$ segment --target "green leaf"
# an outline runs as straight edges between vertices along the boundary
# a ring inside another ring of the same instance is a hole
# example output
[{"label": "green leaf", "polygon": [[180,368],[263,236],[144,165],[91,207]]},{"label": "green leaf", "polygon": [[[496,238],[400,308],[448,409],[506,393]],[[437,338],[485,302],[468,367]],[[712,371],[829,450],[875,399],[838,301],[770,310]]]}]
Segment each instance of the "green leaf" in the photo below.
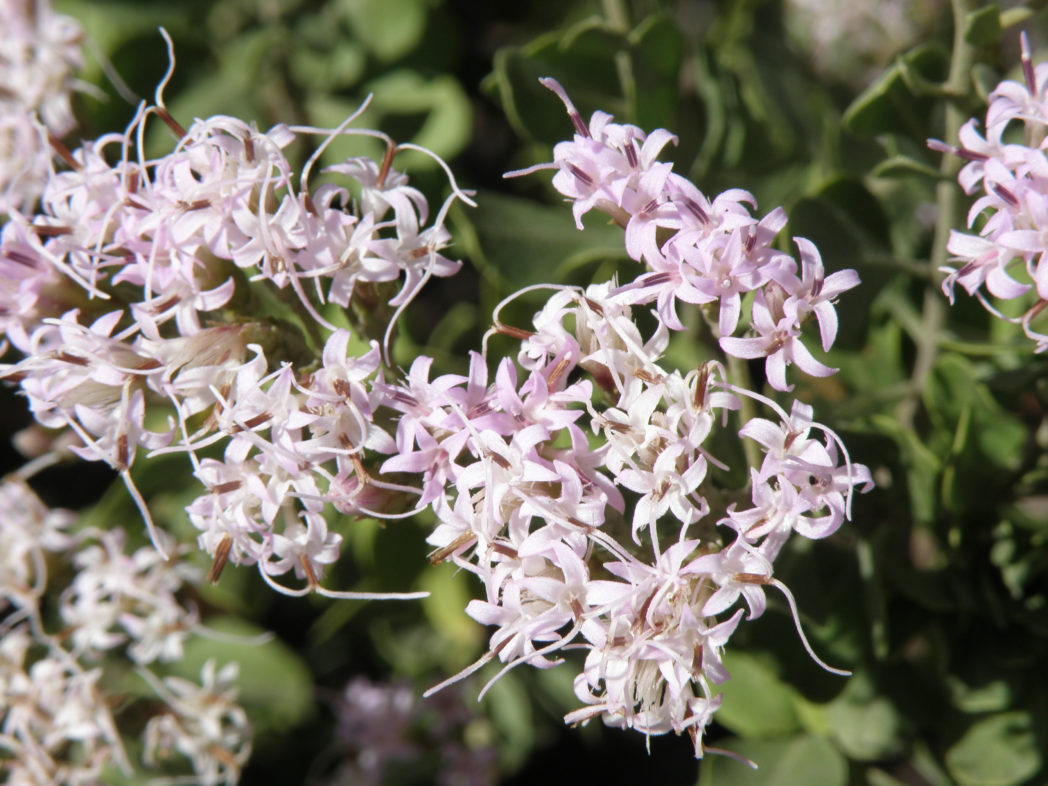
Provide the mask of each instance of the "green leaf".
[{"label": "green leaf", "polygon": [[980,713],[1000,711],[1006,709],[1013,699],[1012,686],[1005,679],[991,679],[984,683],[975,685],[968,684],[957,675],[952,674],[947,676],[947,682],[954,705],[964,713]]},{"label": "green leaf", "polygon": [[774,668],[764,659],[746,652],[734,651],[724,653],[724,663],[732,677],[720,687],[723,703],[716,716],[718,722],[734,733],[744,737],[765,737],[782,736],[800,729],[800,723],[794,706],[795,694],[792,688],[780,680]]},{"label": "green leaf", "polygon": [[946,59],[939,49],[930,45],[924,45],[914,49],[902,56],[875,82],[853,101],[844,114],[845,125],[853,133],[863,136],[871,136],[884,133],[921,134],[925,126],[921,119],[928,109],[929,102],[914,95],[907,85],[907,80],[935,80],[943,77],[946,69]]},{"label": "green leaf", "polygon": [[904,748],[903,732],[904,722],[899,712],[890,699],[880,693],[867,672],[859,671],[852,676],[841,695],[824,707],[830,735],[850,758],[862,761],[873,761],[886,758],[900,752]]},{"label": "green leaf", "polygon": [[743,764],[730,758],[707,754],[702,762],[700,786],[783,786],[787,784],[808,784],[822,786],[843,786],[847,782],[848,770],[847,761],[829,740],[821,737],[802,735],[783,739],[736,739],[718,743],[718,746],[755,762],[758,768],[753,771]]},{"label": "green leaf", "polygon": [[[173,4],[144,3],[138,0],[57,0],[54,4],[55,10],[73,17],[83,29],[86,37],[107,56],[111,56],[123,43],[140,36],[155,36],[155,46],[162,48],[163,42],[156,29],[162,25],[177,37],[180,30],[184,29],[186,14]],[[80,76],[92,82],[102,76],[102,70],[95,57],[85,57],[85,70]]]},{"label": "green leaf", "polygon": [[286,731],[303,721],[312,710],[314,689],[312,675],[302,659],[289,647],[277,639],[260,642],[251,640],[266,632],[249,622],[234,617],[207,620],[207,628],[222,633],[223,639],[195,637],[186,642],[183,659],[170,665],[170,673],[189,680],[198,681],[202,667],[210,659],[215,659],[219,667],[233,660],[241,665],[237,681],[238,697],[259,733]]},{"label": "green leaf", "polygon": [[936,515],[938,494],[938,479],[942,469],[941,461],[925,442],[920,439],[915,432],[904,428],[894,417],[887,415],[873,415],[870,422],[877,431],[895,440],[899,447],[907,478],[911,512],[915,521],[925,523],[932,521]]},{"label": "green leaf", "polygon": [[460,660],[473,654],[487,634],[488,630],[468,616],[464,610],[474,595],[470,574],[455,570],[449,565],[428,566],[423,572],[418,585],[420,590],[428,591],[430,595],[421,601],[423,610],[429,623],[447,639],[455,643],[453,655]]},{"label": "green leaf", "polygon": [[485,81],[485,90],[496,95],[508,119],[521,136],[540,139],[552,144],[570,136],[572,129],[561,102],[538,82],[539,77],[551,76],[560,80],[585,118],[597,107],[618,116],[626,109],[622,97],[622,88],[616,75],[615,55],[625,48],[622,37],[605,29],[602,21],[595,17],[566,31],[556,30],[539,37],[523,47],[506,47],[495,53],[493,71]]},{"label": "green leaf", "polygon": [[969,43],[975,46],[984,46],[997,43],[1002,35],[1002,30],[999,9],[994,3],[982,8],[978,9],[967,14],[964,21],[964,39]]},{"label": "green leaf", "polygon": [[[247,122],[255,121],[262,129],[268,126],[264,110],[266,91],[274,89],[279,83],[279,71],[274,66],[273,50],[286,40],[287,30],[274,25],[243,33],[232,39],[221,53],[218,65],[208,69],[175,96],[168,100],[168,108],[172,116],[188,129],[194,118],[204,118],[219,114],[237,117]],[[149,127],[147,138],[147,149],[151,155],[159,156],[169,153],[174,146],[170,130],[162,123],[153,123]]]},{"label": "green leaf", "polygon": [[289,52],[289,68],[296,84],[309,86],[312,91],[332,91],[341,90],[354,86],[363,75],[366,65],[366,54],[361,43],[353,41],[340,41],[328,50],[318,50],[308,46],[298,47]]},{"label": "green leaf", "polygon": [[884,178],[899,177],[908,177],[916,174],[936,180],[942,179],[942,175],[938,169],[926,163],[905,155],[895,155],[878,163],[870,173],[872,177]]},{"label": "green leaf", "polygon": [[[970,360],[956,353],[943,353],[939,358],[925,391],[925,405],[932,420],[941,429],[958,433],[954,453],[959,455],[958,476],[964,477],[963,471],[984,473],[987,461],[993,466],[1010,471],[1017,469],[1022,459],[1023,446],[1027,438],[1027,430],[1024,424],[1009,413],[998,403],[986,385],[979,378],[980,374]],[[959,434],[960,428],[970,416],[971,421],[968,447]]]},{"label": "green leaf", "polygon": [[[373,96],[371,103],[354,122],[352,128],[379,128],[388,133],[399,143],[410,142],[425,148],[447,160],[462,151],[469,139],[472,120],[472,109],[468,99],[456,79],[442,74],[428,80],[410,69],[399,69],[385,74],[367,83],[366,88]],[[336,127],[359,108],[359,102],[317,92],[310,95],[306,102],[306,111],[311,124],[323,127]],[[385,143],[371,136],[355,135],[350,133],[333,140],[323,154],[322,166],[340,162],[350,157],[367,156],[380,161],[385,151]],[[413,175],[426,170],[436,170],[439,165],[431,156],[411,150],[398,153],[393,166],[399,171],[411,171]]]},{"label": "green leaf", "polygon": [[947,750],[945,759],[948,770],[960,786],[1008,786],[1025,782],[1039,771],[1042,765],[1042,757],[1032,717],[1027,712],[1013,711],[990,716],[977,721]]},{"label": "green leaf", "polygon": [[[485,706],[492,722],[498,730],[503,743],[498,747],[503,771],[512,771],[522,764],[536,742],[537,729],[532,709],[533,702],[520,671],[506,673],[497,680],[486,695]],[[501,664],[483,669],[478,684],[482,684],[496,673]]]},{"label": "green leaf", "polygon": [[489,192],[481,192],[476,199],[478,207],[469,214],[475,228],[483,257],[480,264],[499,277],[510,291],[533,284],[560,281],[562,271],[579,264],[584,260],[625,256],[623,231],[616,226],[607,224],[604,214],[595,211],[585,216],[586,230],[581,233],[575,226],[570,212],[562,206],[548,206],[531,200]]},{"label": "green leaf", "polygon": [[997,86],[1001,81],[1001,76],[995,69],[984,63],[978,63],[973,66],[971,74],[972,83],[978,98],[984,104],[989,104],[989,95]]},{"label": "green leaf", "polygon": [[632,49],[632,73],[635,83],[636,116],[642,119],[647,128],[673,126],[677,134],[682,130],[676,126],[677,109],[680,104],[677,83],[677,75],[683,66],[684,44],[679,27],[669,18],[653,16],[648,18],[630,33],[629,39]]},{"label": "green leaf", "polygon": [[[421,124],[410,139],[413,143],[430,150],[444,158],[450,158],[463,150],[471,137],[472,111],[469,99],[455,78],[447,75],[437,75],[427,80],[414,71],[398,69],[368,83],[368,88],[374,95],[373,110],[388,118],[403,115],[419,114],[424,116]],[[432,159],[421,154],[396,159],[397,166],[412,171],[436,166]],[[398,137],[397,142],[406,141]]]},{"label": "green leaf", "polygon": [[339,5],[344,17],[359,40],[367,46],[377,59],[387,63],[404,56],[417,45],[425,30],[429,3],[425,0],[341,0]]}]

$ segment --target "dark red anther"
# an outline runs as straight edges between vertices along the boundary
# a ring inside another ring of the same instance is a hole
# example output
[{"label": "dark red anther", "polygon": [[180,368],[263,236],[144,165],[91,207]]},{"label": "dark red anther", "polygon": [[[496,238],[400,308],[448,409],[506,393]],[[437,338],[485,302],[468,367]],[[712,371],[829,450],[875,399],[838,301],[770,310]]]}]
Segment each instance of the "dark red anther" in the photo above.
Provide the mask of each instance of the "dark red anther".
[{"label": "dark red anther", "polygon": [[1037,87],[1035,73],[1031,58],[1028,38],[1024,30],[1021,36],[1021,64],[1025,82],[1030,95],[1034,98],[1037,94]]},{"label": "dark red anther", "polygon": [[568,111],[568,114],[575,128],[580,135],[585,138],[591,138],[591,134],[581,115],[573,108]]},{"label": "dark red anther", "polygon": [[1013,207],[1018,207],[1020,203],[1019,199],[1010,191],[1002,185],[998,183],[994,183],[991,188],[996,195]]},{"label": "dark red anther", "polygon": [[216,548],[212,564],[208,572],[207,577],[209,583],[213,584],[217,583],[228,559],[229,554],[233,543],[232,537],[228,534],[223,536]]},{"label": "dark red anther", "polygon": [[62,351],[58,353],[57,358],[62,361],[73,365],[84,366],[86,367],[89,363],[88,359]]},{"label": "dark red anther", "polygon": [[244,483],[240,480],[233,480],[212,486],[210,489],[211,492],[219,495],[235,491],[241,488]]},{"label": "dark red anther", "polygon": [[588,174],[573,163],[568,163],[568,170],[577,178],[585,184],[592,186],[594,182],[592,178]]},{"label": "dark red anther", "polygon": [[32,224],[31,227],[35,234],[40,238],[55,237],[72,233],[72,228],[64,226],[57,226]]},{"label": "dark red anther", "polygon": [[429,555],[429,560],[431,564],[436,565],[445,560],[461,548],[465,547],[475,542],[476,538],[475,534],[471,532],[464,532],[455,538],[452,542],[445,546],[436,550]]},{"label": "dark red anther", "polygon": [[126,434],[120,434],[117,438],[117,459],[118,467],[122,470],[127,469],[129,460],[128,439]]},{"label": "dark red anther", "polygon": [[37,265],[36,258],[15,249],[6,249],[3,253],[5,257],[11,261],[30,268],[35,268]]},{"label": "dark red anther", "polygon": [[624,150],[628,163],[632,169],[637,169],[639,162],[632,134],[628,136]]},{"label": "dark red anther", "polygon": [[694,405],[697,410],[703,410],[705,406],[706,396],[708,388],[708,383],[710,375],[710,368],[709,364],[705,364],[699,369],[696,383],[696,387],[694,397]]},{"label": "dark red anther", "polygon": [[497,542],[493,542],[491,545],[492,550],[498,553],[511,558],[516,560],[519,556],[517,550],[506,544]]},{"label": "dark red anther", "polygon": [[698,219],[701,223],[706,224],[709,220],[709,216],[699,204],[689,197],[685,197],[683,201],[684,207]]}]

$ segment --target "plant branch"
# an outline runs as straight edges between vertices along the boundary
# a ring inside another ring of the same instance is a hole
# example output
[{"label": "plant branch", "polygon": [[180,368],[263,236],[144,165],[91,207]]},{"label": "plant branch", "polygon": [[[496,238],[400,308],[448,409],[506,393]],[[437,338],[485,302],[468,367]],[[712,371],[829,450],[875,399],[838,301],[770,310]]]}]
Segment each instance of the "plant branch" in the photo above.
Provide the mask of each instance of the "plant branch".
[{"label": "plant branch", "polygon": [[[912,428],[921,395],[937,360],[939,338],[945,319],[945,302],[936,285],[925,289],[923,300],[921,333],[917,338],[917,351],[911,376],[909,394],[898,404],[897,417],[904,428]],[[939,169],[944,179],[936,186],[937,219],[929,262],[932,274],[946,263],[946,247],[951,229],[959,222],[959,189],[954,181],[961,164],[960,158],[945,153]],[[949,76],[945,88],[948,93],[959,93],[967,89],[974,60],[974,47],[964,40],[965,20],[972,8],[972,0],[951,0],[954,23],[953,51]],[[967,120],[961,107],[955,101],[946,101],[943,140],[956,139],[961,126]]]}]

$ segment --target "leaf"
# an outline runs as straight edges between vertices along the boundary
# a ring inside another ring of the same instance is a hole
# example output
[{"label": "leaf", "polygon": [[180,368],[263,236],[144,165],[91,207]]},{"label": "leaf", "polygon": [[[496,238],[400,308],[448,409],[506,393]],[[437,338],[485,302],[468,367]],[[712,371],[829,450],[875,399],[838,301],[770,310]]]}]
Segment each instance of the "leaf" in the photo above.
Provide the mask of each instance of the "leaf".
[{"label": "leaf", "polygon": [[570,136],[572,130],[561,103],[537,81],[540,77],[551,76],[561,81],[584,117],[588,118],[590,112],[599,107],[613,114],[620,113],[624,109],[620,86],[615,76],[614,62],[616,52],[620,51],[621,39],[603,30],[590,29],[570,39],[570,46],[561,31],[554,31],[536,39],[524,47],[504,48],[495,53],[493,71],[485,81],[485,89],[496,94],[508,119],[520,135],[543,140],[551,144]]},{"label": "leaf", "polygon": [[296,84],[309,85],[312,91],[333,91],[347,89],[356,84],[363,74],[366,66],[366,55],[361,44],[353,41],[340,41],[328,50],[318,50],[308,46],[297,47],[289,52],[289,69]]},{"label": "leaf", "polygon": [[970,685],[959,676],[952,674],[947,676],[947,683],[954,705],[964,713],[982,713],[1000,711],[1006,709],[1013,700],[1013,690],[1009,682],[1003,679],[990,679],[983,684]]},{"label": "leaf", "polygon": [[938,479],[942,469],[942,463],[933,451],[911,430],[903,428],[896,419],[888,415],[873,415],[870,422],[877,431],[895,440],[899,447],[903,465],[906,471],[911,510],[914,521],[922,523],[932,522],[936,514],[938,493]]},{"label": "leaf", "polygon": [[[82,28],[87,38],[105,55],[110,56],[122,45],[129,40],[141,36],[155,36],[156,46],[162,47],[163,43],[157,32],[157,27],[162,26],[176,34],[180,29],[184,29],[186,16],[184,11],[171,4],[145,3],[135,0],[59,0],[54,3],[55,10],[73,17]],[[80,76],[91,81],[102,75],[102,69],[95,57],[85,57],[85,70]]]},{"label": "leaf", "polygon": [[452,655],[460,660],[475,653],[479,644],[486,638],[490,630],[474,620],[465,613],[465,608],[474,596],[469,575],[452,569],[450,565],[428,566],[421,575],[418,586],[420,590],[427,591],[431,594],[420,602],[428,622],[455,646]]},{"label": "leaf", "polygon": [[991,92],[996,89],[997,85],[1001,82],[1001,76],[996,70],[984,63],[978,63],[973,66],[971,73],[972,83],[978,98],[984,104],[988,104]]},{"label": "leaf", "polygon": [[[414,71],[400,70],[392,72],[370,82],[367,87],[375,95],[374,110],[389,118],[399,115],[424,114],[424,119],[410,141],[435,153],[444,158],[449,158],[460,152],[467,145],[471,133],[472,113],[470,102],[456,79],[447,75],[437,75],[427,80]],[[410,170],[430,168],[436,165],[431,158],[417,154],[412,158],[397,158],[397,166]]]},{"label": "leaf", "polygon": [[999,9],[995,4],[990,4],[985,7],[978,9],[967,14],[964,21],[964,39],[974,46],[984,46],[997,43],[1001,39],[1002,31]]},{"label": "leaf", "polygon": [[[366,88],[373,96],[371,103],[353,123],[352,128],[380,128],[391,135],[397,143],[409,142],[421,146],[446,159],[458,154],[468,142],[472,124],[472,107],[455,78],[441,74],[428,80],[408,68],[385,73],[367,83]],[[317,92],[310,95],[306,102],[306,111],[312,125],[323,127],[336,127],[359,108],[359,102]],[[380,161],[385,151],[385,143],[371,136],[355,135],[351,132],[332,141],[323,155],[322,164],[329,165],[356,156],[367,156]],[[421,171],[437,169],[439,165],[430,155],[408,150],[397,154],[393,166],[399,171],[410,170],[415,177]]]},{"label": "leaf", "polygon": [[1027,435],[1026,426],[1005,410],[979,378],[980,374],[970,360],[956,353],[943,353],[939,358],[925,391],[925,403],[930,419],[938,428],[954,434],[954,454],[959,485],[953,484],[951,497],[956,504],[967,500],[975,492],[968,481],[978,476],[982,481],[987,478],[986,470],[997,467],[1012,472],[1020,466]]},{"label": "leaf", "polygon": [[1008,786],[1025,782],[1039,771],[1043,763],[1033,720],[1028,712],[1014,711],[989,716],[971,725],[956,743],[947,750],[945,757],[947,769],[960,786]]},{"label": "leaf", "polygon": [[825,706],[825,712],[831,736],[850,758],[862,761],[872,761],[887,758],[900,752],[904,746],[903,733],[904,725],[902,717],[890,699],[880,694],[868,673],[859,671],[850,678],[845,689],[839,697]]},{"label": "leaf", "polygon": [[896,155],[882,161],[876,165],[870,173],[872,177],[882,178],[899,177],[908,177],[916,174],[936,180],[942,179],[942,175],[937,168],[931,166],[926,163],[905,155]]},{"label": "leaf", "polygon": [[[288,33],[278,26],[267,26],[235,36],[221,53],[218,65],[205,71],[175,96],[168,100],[168,108],[172,116],[188,129],[194,118],[204,118],[219,114],[237,117],[247,122],[255,121],[263,128],[268,127],[264,113],[264,93],[277,84],[278,70],[273,67],[273,48],[281,45]],[[158,156],[168,154],[174,146],[169,129],[162,123],[153,123],[148,127],[147,150],[150,155]]]},{"label": "leaf", "polygon": [[763,659],[745,652],[734,651],[724,653],[724,663],[732,677],[719,688],[724,701],[716,716],[717,721],[731,731],[743,737],[767,737],[782,736],[800,729],[800,723],[794,706],[795,694],[792,688],[780,680],[774,669]]},{"label": "leaf", "polygon": [[[532,710],[533,703],[519,670],[506,674],[497,680],[485,697],[485,706],[492,722],[498,730],[503,741],[499,748],[502,769],[512,771],[522,764],[536,742],[537,730]],[[481,671],[477,684],[484,684],[483,680],[491,678],[503,664],[497,662],[497,666],[490,666]]]},{"label": "leaf", "polygon": [[646,128],[659,127],[672,127],[677,134],[682,130],[676,125],[677,109],[680,103],[677,86],[677,74],[681,71],[684,54],[684,43],[680,30],[673,20],[665,17],[653,16],[648,18],[630,33],[629,42],[632,47],[632,69],[635,85],[636,117],[642,118]]},{"label": "leaf", "polygon": [[358,39],[367,46],[377,59],[387,63],[402,57],[415,48],[425,31],[427,16],[428,0],[341,0],[339,6],[346,20]]},{"label": "leaf", "polygon": [[510,290],[538,283],[560,281],[559,271],[577,264],[583,259],[625,256],[623,230],[602,221],[604,214],[595,211],[585,216],[586,230],[582,233],[575,227],[570,211],[562,206],[548,206],[531,200],[489,192],[481,192],[477,197],[478,208],[470,213],[484,259],[480,261],[491,273],[496,273]]},{"label": "leaf", "polygon": [[844,124],[852,133],[862,136],[870,136],[886,133],[917,134],[922,133],[925,126],[921,119],[928,110],[930,102],[914,95],[906,83],[907,79],[919,78],[929,80],[934,80],[943,76],[946,68],[944,54],[938,49],[930,45],[922,45],[901,56],[884,74],[851,103],[844,115]]},{"label": "leaf", "polygon": [[828,739],[815,736],[801,735],[783,739],[736,739],[718,743],[718,746],[755,762],[759,767],[753,771],[743,764],[730,758],[707,754],[702,762],[700,786],[782,786],[786,784],[808,784],[822,786],[843,786],[847,782],[848,770],[847,761]]}]

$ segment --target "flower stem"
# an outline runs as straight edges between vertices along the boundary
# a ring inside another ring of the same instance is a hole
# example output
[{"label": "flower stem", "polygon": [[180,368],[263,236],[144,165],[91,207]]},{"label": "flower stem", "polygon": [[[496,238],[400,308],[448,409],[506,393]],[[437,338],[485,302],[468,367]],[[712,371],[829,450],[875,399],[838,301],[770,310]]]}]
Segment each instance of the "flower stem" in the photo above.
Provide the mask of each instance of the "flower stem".
[{"label": "flower stem", "polygon": [[[900,403],[897,410],[898,419],[903,428],[912,429],[920,397],[937,360],[941,330],[945,321],[945,302],[936,285],[925,289],[922,309],[923,317],[908,394]],[[929,262],[933,275],[946,261],[946,248],[951,228],[959,223],[959,194],[955,179],[962,162],[957,156],[944,155],[938,171],[944,176],[936,188],[937,219]],[[965,19],[971,10],[972,0],[951,0],[954,23],[953,51],[949,76],[945,88],[947,94],[963,95],[968,87],[974,59],[974,47],[964,39]],[[957,139],[959,130],[966,119],[964,110],[954,100],[948,100],[945,108],[943,140]]]}]

